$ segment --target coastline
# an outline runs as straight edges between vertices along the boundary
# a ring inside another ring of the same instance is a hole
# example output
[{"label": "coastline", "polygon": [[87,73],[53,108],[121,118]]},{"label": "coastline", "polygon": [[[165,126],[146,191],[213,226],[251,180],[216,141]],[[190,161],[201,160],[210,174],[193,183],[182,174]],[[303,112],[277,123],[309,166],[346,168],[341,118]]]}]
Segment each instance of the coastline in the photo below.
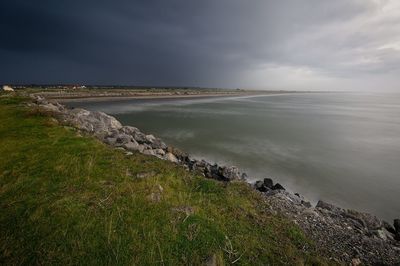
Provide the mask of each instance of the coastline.
[{"label": "coastline", "polygon": [[221,92],[223,93],[213,92],[208,93],[206,92],[181,94],[183,93],[145,93],[127,92],[127,94],[111,93],[69,93],[65,94],[41,92],[37,93],[32,93],[31,95],[44,97],[49,100],[53,100],[59,102],[94,102],[113,101],[136,100],[177,99],[197,99],[208,98],[231,97],[246,97],[269,96],[292,94],[315,93],[327,93],[325,92],[297,91],[243,91],[237,92],[233,91]]},{"label": "coastline", "polygon": [[[301,195],[288,193],[281,184],[274,184],[271,179],[267,178],[262,181],[257,181],[254,185],[254,189],[260,192],[271,207],[269,211],[273,213],[282,215],[292,220],[297,224],[319,245],[323,248],[327,255],[331,256],[339,261],[351,262],[355,259],[367,264],[373,262],[378,263],[381,258],[385,264],[400,263],[396,258],[400,258],[400,233],[395,222],[394,227],[388,223],[370,214],[358,212],[353,210],[346,210],[322,201],[313,206]],[[166,145],[159,139],[151,135],[145,135],[136,128],[122,126],[116,119],[101,112],[92,112],[82,109],[73,111],[68,109],[56,102],[50,103],[43,99],[36,98],[36,104],[40,107],[52,112],[58,113],[65,122],[73,125],[80,130],[88,132],[109,145],[125,150],[127,154],[137,151],[147,155],[154,156],[179,164],[188,170],[200,172],[206,177],[225,182],[237,181],[241,182],[247,180],[247,175],[240,172],[238,168],[232,166],[228,167],[191,159],[187,153]]]}]

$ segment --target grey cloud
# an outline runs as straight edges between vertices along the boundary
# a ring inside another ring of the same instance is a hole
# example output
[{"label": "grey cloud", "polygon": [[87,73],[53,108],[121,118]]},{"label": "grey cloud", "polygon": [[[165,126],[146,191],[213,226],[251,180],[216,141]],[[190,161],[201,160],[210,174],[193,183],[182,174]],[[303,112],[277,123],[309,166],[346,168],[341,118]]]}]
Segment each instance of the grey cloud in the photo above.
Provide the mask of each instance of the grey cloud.
[{"label": "grey cloud", "polygon": [[117,84],[239,87],[300,89],[337,87],[337,84],[357,84],[368,83],[368,78],[394,80],[399,71],[400,30],[397,26],[400,18],[399,5],[395,0],[342,0],[334,1],[304,0],[260,1],[220,0],[188,1],[181,0],[117,1],[63,1],[40,1],[7,0],[0,2],[0,31],[7,41],[0,43],[1,71],[0,82],[71,82]]}]

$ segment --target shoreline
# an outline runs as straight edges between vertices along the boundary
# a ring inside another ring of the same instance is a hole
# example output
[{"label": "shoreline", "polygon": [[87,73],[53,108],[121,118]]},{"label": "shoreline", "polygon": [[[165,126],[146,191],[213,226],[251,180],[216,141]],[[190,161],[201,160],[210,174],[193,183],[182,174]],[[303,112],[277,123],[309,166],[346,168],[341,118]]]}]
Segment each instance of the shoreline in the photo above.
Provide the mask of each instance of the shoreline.
[{"label": "shoreline", "polygon": [[179,165],[190,171],[201,173],[204,177],[223,182],[246,182],[261,194],[270,207],[264,211],[285,216],[300,226],[309,237],[317,243],[325,253],[338,261],[352,262],[357,259],[366,264],[374,264],[380,262],[390,265],[400,262],[400,220],[396,219],[393,226],[387,222],[371,214],[343,208],[327,203],[321,200],[314,206],[301,195],[287,192],[283,186],[268,178],[258,181],[254,184],[248,183],[249,177],[244,173],[240,172],[238,168],[233,166],[222,166],[210,163],[204,160],[198,160],[191,158],[189,154],[167,145],[160,139],[151,135],[146,135],[136,128],[123,125],[113,117],[101,112],[93,112],[82,109],[69,109],[56,102],[50,103],[43,98],[34,100],[37,106],[51,112],[63,124],[69,124],[81,131],[85,131],[109,146],[123,150],[127,155],[136,152],[170,161]]},{"label": "shoreline", "polygon": [[31,94],[35,96],[40,96],[46,98],[46,99],[64,103],[65,102],[97,102],[114,101],[133,100],[137,100],[178,99],[194,99],[213,98],[236,97],[246,97],[269,96],[288,95],[293,94],[316,93],[332,93],[330,92],[304,91],[240,91],[242,92],[206,93],[180,94],[170,93],[150,93],[138,94],[136,93],[124,95],[94,94],[75,94],[67,95],[69,94],[60,95],[45,93],[41,92]]}]

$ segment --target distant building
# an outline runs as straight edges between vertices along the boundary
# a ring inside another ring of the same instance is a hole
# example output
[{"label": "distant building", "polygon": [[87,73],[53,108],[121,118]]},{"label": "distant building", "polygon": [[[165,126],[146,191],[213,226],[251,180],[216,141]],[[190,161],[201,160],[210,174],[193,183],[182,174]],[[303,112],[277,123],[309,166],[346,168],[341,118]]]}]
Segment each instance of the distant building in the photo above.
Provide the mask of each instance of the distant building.
[{"label": "distant building", "polygon": [[12,92],[15,90],[11,87],[7,85],[5,85],[2,87],[3,91]]},{"label": "distant building", "polygon": [[78,89],[84,89],[87,87],[83,85],[76,85],[71,87],[73,88],[71,89],[75,89],[73,90]]}]

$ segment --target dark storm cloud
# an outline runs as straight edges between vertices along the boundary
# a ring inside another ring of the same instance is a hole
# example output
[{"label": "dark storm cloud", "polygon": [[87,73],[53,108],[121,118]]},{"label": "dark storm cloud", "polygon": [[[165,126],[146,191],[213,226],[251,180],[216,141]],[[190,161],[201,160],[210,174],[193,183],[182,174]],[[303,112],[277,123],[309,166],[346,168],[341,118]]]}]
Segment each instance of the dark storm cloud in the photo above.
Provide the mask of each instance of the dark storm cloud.
[{"label": "dark storm cloud", "polygon": [[320,1],[316,0],[249,1],[231,0],[213,0],[191,1],[184,0],[110,1],[53,1],[3,0],[0,4],[0,30],[3,41],[0,42],[0,82],[67,82],[117,84],[201,86],[307,88],[329,84],[361,85],[361,81],[367,78],[391,80],[396,76],[400,60],[398,54],[400,43],[396,38],[398,31],[398,5],[395,1],[357,0]]}]

